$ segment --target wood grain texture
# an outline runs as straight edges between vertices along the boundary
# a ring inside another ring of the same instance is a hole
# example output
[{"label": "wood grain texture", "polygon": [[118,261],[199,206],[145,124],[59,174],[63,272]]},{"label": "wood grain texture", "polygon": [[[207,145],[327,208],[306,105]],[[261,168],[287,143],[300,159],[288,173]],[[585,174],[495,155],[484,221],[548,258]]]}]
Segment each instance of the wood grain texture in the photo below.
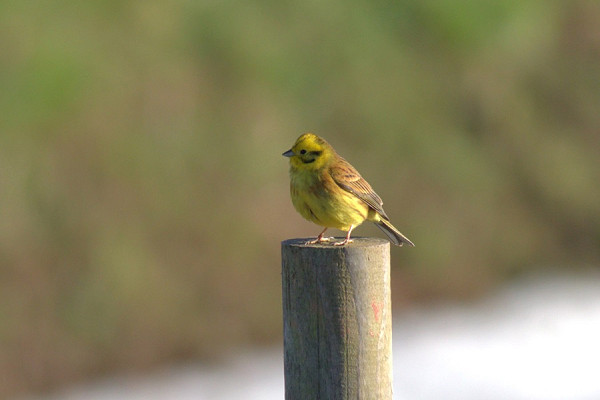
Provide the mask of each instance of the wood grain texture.
[{"label": "wood grain texture", "polygon": [[389,242],[381,239],[367,238],[354,238],[353,242],[343,247],[335,247],[331,245],[305,245],[306,239],[293,239],[282,242],[282,270],[284,337],[284,365],[286,400],[322,399],[369,399],[392,400],[392,371],[390,273]]}]

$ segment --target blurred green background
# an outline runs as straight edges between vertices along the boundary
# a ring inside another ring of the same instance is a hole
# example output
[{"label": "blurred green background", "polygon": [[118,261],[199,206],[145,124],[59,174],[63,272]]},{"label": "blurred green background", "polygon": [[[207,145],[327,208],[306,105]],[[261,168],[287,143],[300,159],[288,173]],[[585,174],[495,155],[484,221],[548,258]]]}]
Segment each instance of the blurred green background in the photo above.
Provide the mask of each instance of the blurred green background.
[{"label": "blurred green background", "polygon": [[[193,359],[214,359],[226,349],[281,342],[280,240],[317,235],[319,228],[301,219],[289,201],[287,160],[281,156],[303,132],[312,131],[324,137],[361,172],[385,201],[385,208],[395,225],[418,245],[414,248],[392,249],[394,309],[408,307],[416,301],[479,296],[503,281],[533,269],[556,268],[574,269],[600,263],[600,3],[593,1],[338,1],[52,1],[3,1],[0,9],[0,397],[25,392],[38,392],[101,375],[125,373]],[[384,237],[375,227],[362,225],[355,234]]]}]

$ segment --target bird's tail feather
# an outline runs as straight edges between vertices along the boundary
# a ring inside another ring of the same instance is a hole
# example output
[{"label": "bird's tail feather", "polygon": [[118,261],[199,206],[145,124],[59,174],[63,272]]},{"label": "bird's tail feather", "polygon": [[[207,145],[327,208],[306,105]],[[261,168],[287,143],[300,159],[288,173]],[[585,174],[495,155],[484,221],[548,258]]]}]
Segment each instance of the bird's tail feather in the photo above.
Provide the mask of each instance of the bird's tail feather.
[{"label": "bird's tail feather", "polygon": [[401,246],[405,243],[410,246],[414,247],[414,244],[405,236],[400,232],[386,219],[382,217],[379,221],[375,222],[376,226],[380,228],[388,237],[392,243],[396,245]]}]

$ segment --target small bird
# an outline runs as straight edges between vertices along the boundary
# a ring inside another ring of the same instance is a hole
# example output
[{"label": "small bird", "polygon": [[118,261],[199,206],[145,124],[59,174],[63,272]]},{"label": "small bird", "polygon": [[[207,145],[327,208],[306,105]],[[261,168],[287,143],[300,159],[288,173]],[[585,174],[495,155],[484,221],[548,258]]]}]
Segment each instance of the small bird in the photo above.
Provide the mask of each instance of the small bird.
[{"label": "small bird", "polygon": [[413,247],[415,245],[394,227],[382,207],[382,200],[352,165],[339,155],[327,141],[312,133],[305,133],[298,138],[292,148],[281,155],[290,158],[290,189],[292,202],[296,210],[306,219],[324,227],[323,231],[313,240],[306,244],[320,243],[332,239],[322,237],[328,228],[335,228],[347,232],[344,241],[333,243],[337,246],[349,244],[352,230],[366,220],[374,222],[388,237],[393,244],[401,246],[405,243]]}]

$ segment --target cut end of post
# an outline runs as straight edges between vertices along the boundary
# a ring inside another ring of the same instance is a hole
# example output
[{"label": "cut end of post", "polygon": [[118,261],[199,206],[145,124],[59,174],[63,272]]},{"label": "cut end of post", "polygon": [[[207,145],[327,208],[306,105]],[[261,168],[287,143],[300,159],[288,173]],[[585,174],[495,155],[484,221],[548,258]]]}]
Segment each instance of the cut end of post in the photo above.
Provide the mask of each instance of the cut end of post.
[{"label": "cut end of post", "polygon": [[333,244],[343,241],[345,237],[335,237],[326,242],[310,244],[309,242],[315,238],[300,238],[288,239],[281,242],[283,246],[318,248],[349,248],[366,247],[384,245],[388,245],[389,247],[390,242],[384,239],[368,237],[353,237],[350,242],[342,246],[337,246]]}]

